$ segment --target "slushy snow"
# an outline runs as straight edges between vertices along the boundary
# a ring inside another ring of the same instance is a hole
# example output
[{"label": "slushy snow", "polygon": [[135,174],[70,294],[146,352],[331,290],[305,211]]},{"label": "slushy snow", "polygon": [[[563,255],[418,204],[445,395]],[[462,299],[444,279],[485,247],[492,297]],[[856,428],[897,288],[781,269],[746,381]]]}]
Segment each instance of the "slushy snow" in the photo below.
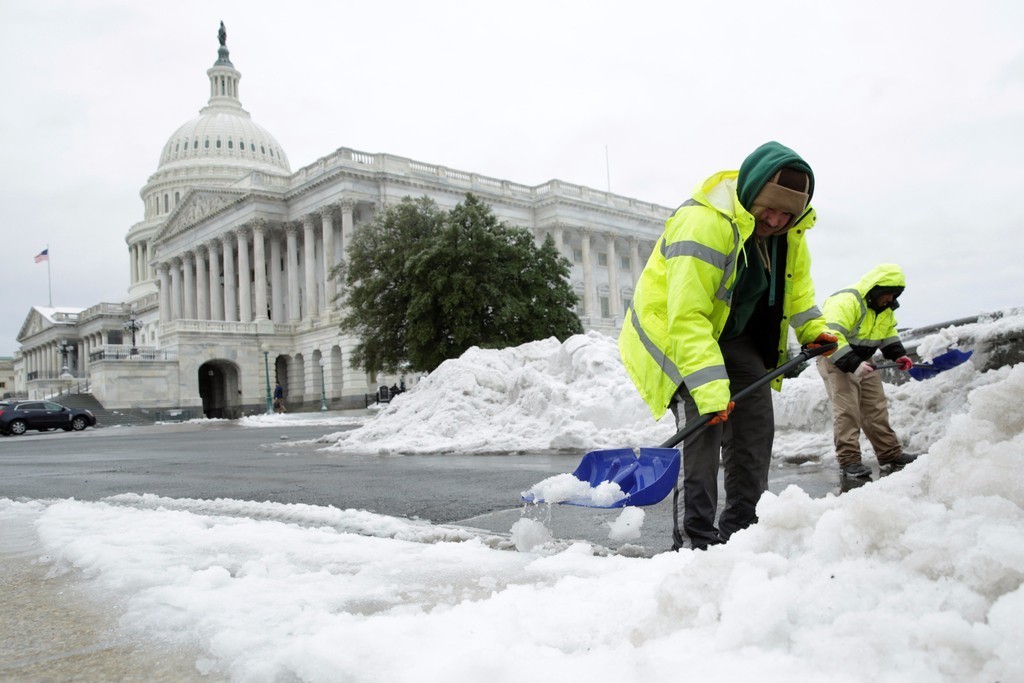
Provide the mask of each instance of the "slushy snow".
[{"label": "slushy snow", "polygon": [[[67,573],[118,617],[124,635],[202,651],[196,670],[243,681],[622,681],[860,681],[901,682],[1024,681],[1024,410],[1024,364],[982,372],[974,359],[931,380],[888,386],[893,424],[919,458],[906,469],[848,493],[813,499],[796,486],[761,497],[758,524],[705,552],[667,552],[648,558],[596,553],[588,543],[550,538],[543,523],[523,517],[506,537],[357,511],[307,505],[160,498],[127,494],[103,500],[0,501],[0,528],[34,535],[40,559],[54,573]],[[590,334],[500,351],[473,350],[444,365],[361,427],[323,441],[331,458],[347,452],[424,453],[581,449],[660,442],[674,431],[671,424],[653,424],[615,359],[614,340]],[[829,414],[821,380],[812,366],[776,395],[779,459],[820,458],[831,450]],[[608,531],[621,540],[642,537],[643,510],[626,507]],[[1024,328],[1018,314],[972,326],[971,340]],[[936,346],[954,344],[964,330],[950,329]]]}]

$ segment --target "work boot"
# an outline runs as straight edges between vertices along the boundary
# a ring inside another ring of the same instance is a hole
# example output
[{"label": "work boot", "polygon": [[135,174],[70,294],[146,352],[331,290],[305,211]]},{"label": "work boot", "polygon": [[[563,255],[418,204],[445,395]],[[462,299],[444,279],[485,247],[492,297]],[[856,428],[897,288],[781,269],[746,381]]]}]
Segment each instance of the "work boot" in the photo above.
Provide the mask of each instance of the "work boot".
[{"label": "work boot", "polygon": [[879,462],[880,467],[889,471],[897,471],[903,469],[904,466],[916,460],[918,456],[905,453],[903,453],[896,458],[882,462],[882,461]]},{"label": "work boot", "polygon": [[870,468],[861,462],[858,462],[841,466],[842,476],[859,479],[865,479],[870,478],[872,473]]}]

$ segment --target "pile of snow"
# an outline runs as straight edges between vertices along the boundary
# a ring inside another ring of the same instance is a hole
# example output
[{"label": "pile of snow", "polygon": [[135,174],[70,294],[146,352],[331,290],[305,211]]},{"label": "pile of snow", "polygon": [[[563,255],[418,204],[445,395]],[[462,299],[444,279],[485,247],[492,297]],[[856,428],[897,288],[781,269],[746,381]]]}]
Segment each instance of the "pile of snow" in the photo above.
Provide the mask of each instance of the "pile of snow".
[{"label": "pile of snow", "polygon": [[[461,358],[450,360],[359,428],[321,437],[328,450],[379,454],[537,452],[564,450],[582,453],[596,449],[659,445],[676,432],[671,413],[656,423],[621,365],[615,339],[593,332],[560,342],[553,338],[503,350],[470,349]],[[923,453],[943,435],[951,417],[964,409],[965,396],[974,389],[999,380],[995,374],[977,372],[981,362],[978,354],[969,362],[926,381],[887,386],[892,424],[909,452]],[[782,392],[773,392],[777,433],[773,456],[794,461],[833,461],[832,408],[813,362],[799,377],[785,380]],[[1014,310],[999,318],[941,330],[919,341],[918,349],[934,356],[967,340],[976,343],[1024,331],[1024,310]],[[872,453],[866,440],[863,445],[865,456]]]},{"label": "pile of snow", "polygon": [[355,430],[325,436],[319,441],[331,444],[331,450],[379,453],[456,453],[531,452],[604,448],[661,443],[675,432],[671,419],[656,424],[624,371],[614,339],[595,332],[571,337],[562,344],[555,337],[503,350],[469,349],[460,358],[446,361],[413,388],[397,397],[371,421]]},{"label": "pile of snow", "polygon": [[617,483],[610,481],[605,481],[592,488],[588,482],[583,481],[568,473],[563,473],[543,480],[534,485],[527,491],[522,493],[524,500],[551,503],[568,503],[601,507],[611,506],[625,498],[626,494]]}]

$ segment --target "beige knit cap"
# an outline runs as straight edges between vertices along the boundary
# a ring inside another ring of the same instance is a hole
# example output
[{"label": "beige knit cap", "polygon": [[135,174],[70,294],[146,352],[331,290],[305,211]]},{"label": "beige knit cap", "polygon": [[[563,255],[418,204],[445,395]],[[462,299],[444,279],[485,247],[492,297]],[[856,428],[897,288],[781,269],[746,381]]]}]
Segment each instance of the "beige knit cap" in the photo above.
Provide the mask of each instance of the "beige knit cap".
[{"label": "beige knit cap", "polygon": [[751,208],[751,213],[757,220],[765,208],[771,208],[794,216],[788,227],[792,227],[796,220],[802,215],[808,204],[810,181],[808,176],[802,171],[783,167],[765,185],[757,195]]}]

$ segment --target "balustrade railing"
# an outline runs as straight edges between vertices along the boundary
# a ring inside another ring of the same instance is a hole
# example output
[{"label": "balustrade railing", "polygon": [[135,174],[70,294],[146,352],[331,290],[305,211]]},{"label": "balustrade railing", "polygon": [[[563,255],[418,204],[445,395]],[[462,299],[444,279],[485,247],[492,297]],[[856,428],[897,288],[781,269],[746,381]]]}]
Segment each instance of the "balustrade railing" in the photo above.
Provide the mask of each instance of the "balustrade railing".
[{"label": "balustrade railing", "polygon": [[664,219],[665,207],[608,192],[557,180],[533,187],[472,173],[461,171],[387,154],[376,155],[341,147],[333,153],[299,170],[292,180],[300,185],[339,167],[370,166],[383,170],[430,175],[454,184],[501,194],[534,198],[558,195],[577,198],[582,197],[602,205],[623,208],[660,219]]},{"label": "balustrade railing", "polygon": [[176,359],[176,355],[165,350],[150,346],[110,345],[105,345],[93,349],[89,356],[90,362],[105,361],[137,360],[146,361],[164,361]]}]

